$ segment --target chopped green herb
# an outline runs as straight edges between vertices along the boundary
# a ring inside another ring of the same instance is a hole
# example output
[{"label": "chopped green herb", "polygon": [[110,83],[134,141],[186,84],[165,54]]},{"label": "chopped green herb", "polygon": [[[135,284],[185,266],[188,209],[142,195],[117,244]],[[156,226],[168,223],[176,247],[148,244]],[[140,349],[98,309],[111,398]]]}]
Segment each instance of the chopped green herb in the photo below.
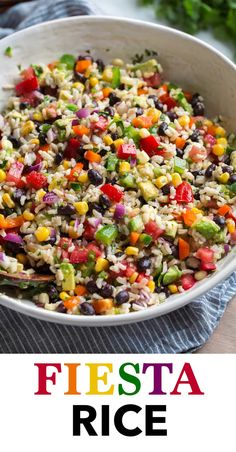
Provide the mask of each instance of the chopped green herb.
[{"label": "chopped green herb", "polygon": [[12,57],[13,55],[13,51],[12,46],[11,48],[10,46],[6,48],[4,54],[6,55],[4,56]]}]

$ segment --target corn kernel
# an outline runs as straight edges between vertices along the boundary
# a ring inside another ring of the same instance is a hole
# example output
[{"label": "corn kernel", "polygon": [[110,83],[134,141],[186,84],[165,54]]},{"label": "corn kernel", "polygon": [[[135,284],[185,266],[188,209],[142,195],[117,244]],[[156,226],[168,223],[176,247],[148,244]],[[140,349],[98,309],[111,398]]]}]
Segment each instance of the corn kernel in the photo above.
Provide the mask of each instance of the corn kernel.
[{"label": "corn kernel", "polygon": [[112,64],[115,66],[120,66],[121,68],[124,64],[123,60],[119,58],[116,58],[112,60]]},{"label": "corn kernel", "polygon": [[73,239],[77,239],[79,236],[78,232],[74,229],[74,225],[73,228],[71,225],[68,230],[69,237]]},{"label": "corn kernel", "polygon": [[35,112],[33,115],[33,119],[36,121],[41,122],[45,121],[44,120],[43,116],[41,112]]},{"label": "corn kernel", "polygon": [[155,184],[158,188],[162,188],[163,186],[167,184],[168,181],[166,176],[161,176],[157,178],[155,182]]},{"label": "corn kernel", "polygon": [[168,285],[168,288],[172,294],[174,294],[178,292],[178,288],[175,284],[172,284]]},{"label": "corn kernel", "polygon": [[108,68],[105,68],[102,74],[102,79],[105,81],[110,82],[112,80],[113,76],[113,72],[111,68],[107,67]]},{"label": "corn kernel", "polygon": [[212,121],[207,119],[204,120],[204,125],[209,128],[210,127],[213,125]]},{"label": "corn kernel", "polygon": [[219,138],[216,140],[217,144],[220,144],[225,147],[228,145],[228,142],[226,138],[222,137],[220,138]]},{"label": "corn kernel", "polygon": [[104,271],[106,271],[109,267],[109,262],[108,260],[104,258],[98,257],[95,267],[95,271],[99,273],[99,272]]},{"label": "corn kernel", "polygon": [[59,294],[60,299],[63,301],[65,301],[69,299],[70,298],[71,298],[69,294],[67,292],[63,291]]},{"label": "corn kernel", "polygon": [[113,142],[113,141],[110,135],[106,135],[103,139],[103,140],[106,146],[107,145],[108,146],[112,144]]},{"label": "corn kernel", "polygon": [[189,116],[185,115],[184,115],[179,118],[178,119],[179,124],[183,127],[185,127],[189,125],[190,120]]},{"label": "corn kernel", "polygon": [[18,159],[18,163],[19,162],[24,164],[24,157],[19,157]]},{"label": "corn kernel", "polygon": [[42,189],[41,189],[37,191],[36,194],[35,198],[37,202],[40,201],[41,201],[41,200],[44,196],[46,193],[47,192]]},{"label": "corn kernel", "polygon": [[176,187],[182,183],[182,181],[181,176],[177,173],[173,173],[172,176],[172,182],[174,187]]},{"label": "corn kernel", "polygon": [[83,201],[79,202],[75,202],[74,205],[74,206],[76,210],[79,214],[80,215],[84,215],[86,214],[88,210],[88,206],[87,202]]},{"label": "corn kernel", "polygon": [[79,82],[76,82],[72,84],[72,88],[74,88],[80,90],[82,93],[84,90],[84,86],[83,84]]},{"label": "corn kernel", "polygon": [[[59,99],[62,100],[66,101],[70,99],[71,97],[71,96],[70,92],[65,90],[61,90],[59,95]],[[50,111],[47,110],[47,116],[50,117]],[[49,116],[48,114],[49,112]]]},{"label": "corn kernel", "polygon": [[147,285],[148,289],[149,287],[150,292],[152,292],[153,293],[155,289],[155,282],[152,280],[150,280]]},{"label": "corn kernel", "polygon": [[26,265],[28,263],[28,259],[26,255],[22,253],[18,253],[17,255],[16,253],[16,257],[19,263],[23,264],[21,265]]},{"label": "corn kernel", "polygon": [[195,207],[191,209],[192,212],[196,214],[203,214],[203,211]]},{"label": "corn kernel", "polygon": [[113,142],[113,143],[117,149],[120,145],[124,144],[124,140],[121,138],[117,139]]},{"label": "corn kernel", "polygon": [[231,234],[235,232],[235,222],[231,219],[227,219],[226,222],[228,232]]},{"label": "corn kernel", "polygon": [[17,263],[17,273],[21,273],[24,269],[24,268],[23,264],[19,263]]},{"label": "corn kernel", "polygon": [[161,111],[155,108],[150,108],[147,113],[147,116],[150,116],[152,120],[153,123],[156,123],[159,119],[162,113]]},{"label": "corn kernel", "polygon": [[35,138],[30,140],[30,144],[39,145],[40,143],[39,139]]},{"label": "corn kernel", "polygon": [[115,113],[113,119],[116,120],[120,119],[120,115],[117,113]]},{"label": "corn kernel", "polygon": [[64,160],[63,163],[64,168],[66,169],[70,168],[70,161],[66,160]]},{"label": "corn kernel", "polygon": [[130,171],[130,166],[129,162],[121,162],[119,165],[119,173],[125,173]]},{"label": "corn kernel", "polygon": [[4,193],[2,197],[3,202],[10,208],[12,208],[16,205],[15,204],[12,200],[9,194],[8,193]]},{"label": "corn kernel", "polygon": [[226,184],[228,181],[230,177],[229,173],[226,172],[226,173],[221,174],[218,178],[219,182],[223,184]]},{"label": "corn kernel", "polygon": [[138,255],[139,251],[140,250],[136,247],[128,246],[125,250],[125,254],[128,255]]},{"label": "corn kernel", "polygon": [[212,153],[217,156],[222,156],[225,152],[225,147],[223,145],[219,144],[214,144],[216,145],[213,145],[212,149]]},{"label": "corn kernel", "polygon": [[6,174],[4,170],[0,169],[0,183],[5,181],[6,177]]},{"label": "corn kernel", "polygon": [[87,172],[83,171],[82,171],[77,178],[78,182],[83,183],[89,182],[88,181],[88,176]]},{"label": "corn kernel", "polygon": [[137,279],[139,274],[137,273],[139,272],[135,272],[130,276],[129,281],[132,285],[136,280]]},{"label": "corn kernel", "polygon": [[89,81],[90,82],[90,86],[93,87],[95,87],[98,83],[99,82],[97,78],[95,77],[91,77]]},{"label": "corn kernel", "polygon": [[50,234],[50,230],[46,227],[37,227],[39,228],[35,231],[35,235],[36,237],[39,242],[43,242],[43,241],[47,240]]},{"label": "corn kernel", "polygon": [[220,126],[216,127],[215,131],[215,135],[217,136],[224,137],[226,134],[226,132],[224,128]]},{"label": "corn kernel", "polygon": [[22,135],[25,136],[32,132],[34,128],[34,124],[33,121],[30,120],[28,121],[22,126],[21,131]]},{"label": "corn kernel", "polygon": [[28,210],[26,210],[23,212],[23,216],[26,221],[32,221],[35,217],[35,215]]}]

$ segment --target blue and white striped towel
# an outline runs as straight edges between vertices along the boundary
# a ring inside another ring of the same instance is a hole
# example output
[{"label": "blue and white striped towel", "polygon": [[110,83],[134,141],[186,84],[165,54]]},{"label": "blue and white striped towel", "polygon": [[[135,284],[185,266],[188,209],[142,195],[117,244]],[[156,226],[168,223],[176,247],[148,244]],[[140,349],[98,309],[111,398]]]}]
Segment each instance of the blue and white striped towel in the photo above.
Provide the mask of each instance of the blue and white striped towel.
[{"label": "blue and white striped towel", "polygon": [[[0,353],[7,353],[182,353],[191,352],[202,346],[208,339],[218,324],[224,312],[228,302],[236,292],[236,272],[231,277],[214,288],[207,294],[195,300],[189,305],[163,317],[136,324],[122,326],[102,328],[82,328],[58,325],[29,318],[0,306]],[[15,7],[0,17],[0,38],[16,30],[47,20],[62,17],[86,14],[93,14],[97,12],[89,2],[81,0],[42,0],[22,4]]]}]

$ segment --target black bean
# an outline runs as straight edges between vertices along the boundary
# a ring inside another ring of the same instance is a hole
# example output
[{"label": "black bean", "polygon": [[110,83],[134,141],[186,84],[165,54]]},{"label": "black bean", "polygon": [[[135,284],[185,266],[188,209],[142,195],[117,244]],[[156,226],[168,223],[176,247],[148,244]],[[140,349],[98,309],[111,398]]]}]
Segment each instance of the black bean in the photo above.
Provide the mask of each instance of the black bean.
[{"label": "black bean", "polygon": [[213,162],[212,164],[210,164],[207,168],[205,172],[205,176],[208,178],[212,177],[213,172],[216,168],[216,166]]},{"label": "black bean", "polygon": [[82,74],[75,71],[74,72],[75,79],[79,81],[80,83],[85,84],[87,80],[87,78]]},{"label": "black bean", "polygon": [[1,214],[5,216],[6,217],[13,214],[15,211],[13,208],[10,208],[6,206],[5,208],[1,209]]},{"label": "black bean", "polygon": [[229,179],[229,184],[232,184],[236,182],[236,174],[235,174],[231,175],[231,177]]},{"label": "black bean", "polygon": [[166,114],[169,118],[171,122],[175,122],[173,121],[178,118],[177,114],[175,112],[169,111],[167,112],[166,113]]},{"label": "black bean", "polygon": [[119,257],[123,256],[124,253],[121,251],[117,251],[119,252],[115,253],[115,256],[119,258]]},{"label": "black bean", "polygon": [[158,134],[162,136],[164,136],[165,135],[168,128],[168,124],[166,122],[162,122],[159,127],[158,130]]},{"label": "black bean", "polygon": [[200,137],[200,133],[198,129],[194,131],[189,138],[190,138],[192,142],[198,142]]},{"label": "black bean", "polygon": [[123,83],[121,84],[120,84],[119,88],[120,90],[124,90],[125,88],[125,84]]},{"label": "black bean", "polygon": [[99,292],[101,296],[105,298],[109,298],[112,297],[113,293],[113,286],[109,284],[104,284],[106,285],[103,285]]},{"label": "black bean", "polygon": [[119,136],[117,132],[112,132],[111,135],[112,140],[114,141],[118,139],[119,137]]},{"label": "black bean", "polygon": [[183,157],[184,151],[182,149],[176,148],[176,155],[181,158]]},{"label": "black bean", "polygon": [[118,96],[117,97],[115,93],[111,92],[108,97],[109,97],[109,102],[110,106],[112,106],[121,101],[121,100]]},{"label": "black bean", "polygon": [[12,136],[8,136],[8,138],[7,138],[12,144],[14,148],[19,148],[21,145],[20,141],[16,139]]},{"label": "black bean", "polygon": [[200,102],[198,102],[193,106],[193,110],[194,116],[203,116],[205,112],[205,107],[203,103],[203,102],[198,101]]},{"label": "black bean", "polygon": [[179,256],[178,247],[176,245],[172,244],[170,246],[171,249],[171,253],[174,258],[178,258]]},{"label": "black bean", "polygon": [[155,108],[156,108],[161,111],[163,111],[163,107],[164,107],[162,103],[158,98],[156,95],[150,95],[147,97],[153,99],[154,104]]},{"label": "black bean", "polygon": [[41,132],[40,132],[38,136],[38,138],[41,146],[42,145],[43,145],[47,143],[46,138],[47,138],[45,133]]},{"label": "black bean", "polygon": [[17,188],[13,193],[13,198],[15,202],[20,203],[21,197],[25,195],[25,191],[23,189]]},{"label": "black bean", "polygon": [[97,170],[91,169],[88,172],[88,176],[90,180],[91,183],[96,186],[101,185],[103,181],[103,177],[101,175]]},{"label": "black bean", "polygon": [[232,174],[233,173],[233,169],[229,166],[225,165],[227,166],[222,166],[222,172],[224,173],[228,172],[226,173]]},{"label": "black bean", "polygon": [[84,302],[80,304],[80,311],[82,315],[90,315],[88,316],[94,315],[96,314],[93,305],[87,302]]},{"label": "black bean", "polygon": [[111,202],[108,196],[104,194],[101,194],[99,197],[99,202],[102,206],[104,208],[109,208],[111,206]]},{"label": "black bean", "polygon": [[99,291],[99,290],[95,281],[91,279],[91,280],[88,281],[86,285],[87,290],[92,294],[100,292]]},{"label": "black bean", "polygon": [[95,202],[93,203],[89,203],[89,208],[88,213],[91,214],[92,214],[93,210],[95,210],[100,213],[103,214],[104,212],[104,208],[99,204]]},{"label": "black bean", "polygon": [[64,305],[65,304],[61,303],[57,306],[56,310],[57,312],[62,313],[66,313],[67,311],[67,310]]},{"label": "black bean", "polygon": [[143,256],[145,257],[140,258],[137,263],[137,267],[138,271],[142,273],[143,272],[144,272],[151,267],[151,259],[149,257]]},{"label": "black bean", "polygon": [[186,259],[186,266],[191,269],[195,269],[194,270],[199,268],[200,266],[200,260],[194,257],[190,257]]},{"label": "black bean", "polygon": [[56,303],[54,302],[58,301],[59,296],[58,295],[58,291],[56,287],[52,284],[47,287],[47,292],[51,303]]},{"label": "black bean", "polygon": [[225,219],[224,217],[219,215],[215,215],[213,218],[214,222],[222,229],[224,228],[225,224]]},{"label": "black bean", "polygon": [[19,106],[20,110],[21,110],[25,109],[29,107],[29,103],[27,102],[20,102]]},{"label": "black bean", "polygon": [[56,242],[56,237],[51,237],[47,240],[47,244],[49,244],[54,245]]},{"label": "black bean", "polygon": [[200,193],[198,189],[194,194],[194,199],[196,200],[200,200]]},{"label": "black bean", "polygon": [[112,118],[114,116],[115,112],[114,108],[111,107],[111,106],[107,106],[109,107],[106,107],[104,111],[107,112]]},{"label": "black bean", "polygon": [[143,108],[139,107],[137,107],[136,110],[136,116],[144,115],[143,114]]},{"label": "black bean", "polygon": [[60,164],[63,160],[64,157],[62,152],[58,152],[55,157],[55,161],[54,159],[56,165],[60,165]]},{"label": "black bean", "polygon": [[104,60],[98,59],[96,61],[97,66],[99,71],[102,72],[104,70],[105,66],[104,62],[102,61]]},{"label": "black bean", "polygon": [[9,241],[5,241],[4,245],[8,252],[10,252],[14,255],[16,255],[16,254],[21,252],[22,250],[22,245],[18,243],[14,243]]},{"label": "black bean", "polygon": [[161,190],[163,194],[164,195],[168,195],[170,192],[170,186],[171,185],[168,184],[164,185],[161,189]]},{"label": "black bean", "polygon": [[124,303],[128,302],[129,298],[129,294],[128,291],[124,290],[123,290],[119,292],[118,292],[115,298],[117,304],[120,305]]},{"label": "black bean", "polygon": [[224,154],[223,157],[222,161],[227,165],[230,165],[231,164],[231,160],[230,155],[226,154]]},{"label": "black bean", "polygon": [[201,176],[204,175],[204,171],[202,170],[195,170],[197,171],[192,171],[192,175],[196,178],[197,176]]},{"label": "black bean", "polygon": [[79,55],[77,59],[78,61],[89,60],[92,62],[93,62],[93,58],[89,55]]},{"label": "black bean", "polygon": [[61,215],[68,216],[66,215],[71,215],[75,214],[75,208],[73,206],[68,204],[68,205],[63,206],[59,206],[58,209],[58,214]]},{"label": "black bean", "polygon": [[106,155],[107,154],[107,150],[105,149],[101,149],[99,152],[100,156],[102,156],[102,157]]}]

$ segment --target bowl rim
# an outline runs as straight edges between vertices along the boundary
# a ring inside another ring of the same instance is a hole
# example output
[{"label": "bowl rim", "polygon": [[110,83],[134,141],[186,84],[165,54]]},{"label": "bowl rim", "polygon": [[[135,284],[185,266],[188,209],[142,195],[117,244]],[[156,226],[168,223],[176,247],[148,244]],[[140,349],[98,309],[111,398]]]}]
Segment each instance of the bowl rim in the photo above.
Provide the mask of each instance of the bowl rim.
[{"label": "bowl rim", "polygon": [[[59,313],[54,311],[49,311],[42,308],[37,308],[33,302],[22,300],[0,293],[0,304],[4,306],[34,318],[47,321],[75,326],[88,327],[92,327],[113,326],[143,321],[163,315],[180,308],[193,301],[210,290],[217,284],[225,280],[232,272],[236,270],[236,256],[234,258],[208,278],[199,282],[189,291],[183,292],[182,294],[172,295],[167,301],[144,310],[125,314],[97,316],[83,316]],[[12,39],[17,39],[17,37],[54,24],[88,21],[89,22],[116,22],[143,26],[160,30],[194,43],[202,47],[215,55],[234,70],[236,75],[236,65],[226,56],[221,53],[218,49],[196,37],[179,30],[163,25],[141,20],[105,15],[81,15],[56,19],[31,26],[7,36],[1,40],[1,45]],[[234,248],[230,253],[230,255],[236,254]]]}]

